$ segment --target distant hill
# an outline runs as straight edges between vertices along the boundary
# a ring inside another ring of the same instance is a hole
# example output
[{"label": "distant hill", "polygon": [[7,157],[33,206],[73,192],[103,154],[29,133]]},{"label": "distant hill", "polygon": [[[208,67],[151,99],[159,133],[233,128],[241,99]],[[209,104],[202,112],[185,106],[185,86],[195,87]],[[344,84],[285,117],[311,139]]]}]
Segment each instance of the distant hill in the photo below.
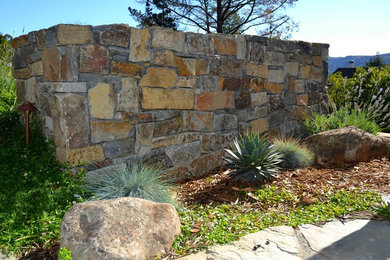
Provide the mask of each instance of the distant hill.
[{"label": "distant hill", "polygon": [[[337,68],[342,67],[349,67],[349,62],[350,60],[354,60],[354,66],[357,67],[361,67],[365,65],[365,63],[375,56],[375,55],[371,56],[356,56],[336,57],[329,57],[328,61],[329,65],[329,75],[334,72]],[[386,53],[388,54],[383,54],[379,55],[383,60],[385,63],[390,65],[390,53]]]}]

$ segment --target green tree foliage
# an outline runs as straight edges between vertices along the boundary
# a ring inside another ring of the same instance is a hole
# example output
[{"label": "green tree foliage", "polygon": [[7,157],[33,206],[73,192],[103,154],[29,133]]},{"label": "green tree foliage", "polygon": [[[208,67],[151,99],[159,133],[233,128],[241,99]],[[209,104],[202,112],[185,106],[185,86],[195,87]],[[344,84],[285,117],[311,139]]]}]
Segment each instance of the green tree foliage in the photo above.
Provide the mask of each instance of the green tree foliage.
[{"label": "green tree foliage", "polygon": [[10,43],[12,39],[12,37],[8,35],[4,35],[0,34],[0,112],[8,111],[14,109],[15,107],[16,92],[15,91],[15,83],[12,74],[12,62],[13,50]]},{"label": "green tree foliage", "polygon": [[[243,33],[251,28],[256,28],[258,35],[282,38],[287,38],[293,30],[297,28],[297,24],[292,21],[290,17],[283,12],[287,7],[292,7],[297,0],[202,0],[165,0],[161,1],[153,1],[156,6],[156,2],[162,3],[163,8],[156,7],[161,10],[165,10],[169,11],[168,16],[181,25],[194,27],[207,33],[223,33],[230,34]],[[148,12],[148,4],[150,7],[151,0],[138,0],[138,2],[146,5],[146,12],[143,14],[135,9],[129,8],[131,15],[139,22],[141,26],[147,26],[147,23],[142,23],[142,19],[149,19],[154,21],[153,13]],[[164,26],[162,23],[158,25]]]},{"label": "green tree foliage", "polygon": [[[138,23],[138,27],[144,28],[150,26],[159,26],[177,29],[177,24],[174,18],[171,13],[171,10],[168,9],[167,3],[163,0],[145,0],[145,13],[143,13],[134,8],[129,7],[128,9],[131,15]],[[156,11],[160,11],[157,14]]]},{"label": "green tree foliage", "polygon": [[386,65],[383,60],[379,55],[376,55],[367,62],[366,61],[365,67],[367,68],[372,67],[376,67],[381,68],[386,66]]}]

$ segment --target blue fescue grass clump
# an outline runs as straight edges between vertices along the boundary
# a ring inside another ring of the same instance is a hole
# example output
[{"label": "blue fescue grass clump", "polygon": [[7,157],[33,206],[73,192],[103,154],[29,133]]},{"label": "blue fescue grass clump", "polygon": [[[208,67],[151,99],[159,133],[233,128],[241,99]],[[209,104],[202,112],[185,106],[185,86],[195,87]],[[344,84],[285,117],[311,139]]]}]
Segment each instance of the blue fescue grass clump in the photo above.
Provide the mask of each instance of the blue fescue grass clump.
[{"label": "blue fescue grass clump", "polygon": [[296,139],[292,138],[276,138],[272,141],[277,151],[279,151],[282,155],[282,162],[278,165],[282,168],[291,169],[295,169],[310,166],[313,162],[314,156],[312,152],[303,145]]},{"label": "blue fescue grass clump", "polygon": [[241,135],[235,139],[230,149],[224,149],[230,155],[223,158],[228,162],[227,167],[230,169],[235,170],[231,173],[235,179],[246,182],[262,182],[267,178],[275,177],[278,170],[278,165],[281,161],[281,155],[275,148],[266,135],[260,137],[259,133],[247,133]]},{"label": "blue fescue grass clump", "polygon": [[94,194],[89,200],[100,200],[113,199],[123,197],[135,197],[161,203],[169,203],[177,207],[177,204],[171,196],[173,187],[172,182],[168,180],[161,175],[162,170],[156,166],[147,164],[140,162],[134,162],[129,166],[122,164],[109,166],[88,174],[86,177],[86,190]]}]

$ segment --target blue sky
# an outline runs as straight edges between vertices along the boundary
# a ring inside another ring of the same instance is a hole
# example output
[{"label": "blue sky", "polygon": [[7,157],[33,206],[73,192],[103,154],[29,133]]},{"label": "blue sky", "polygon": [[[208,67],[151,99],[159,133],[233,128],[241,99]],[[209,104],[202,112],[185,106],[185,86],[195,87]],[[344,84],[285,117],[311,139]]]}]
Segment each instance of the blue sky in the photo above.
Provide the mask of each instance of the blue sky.
[{"label": "blue sky", "polygon": [[[363,55],[373,55],[377,53],[390,53],[390,0],[299,0],[294,8],[288,9],[287,12],[295,21],[300,23],[300,30],[292,35],[292,40],[302,40],[312,42],[330,43],[330,56]],[[69,23],[98,25],[116,23],[128,23],[132,26],[136,25],[129,15],[128,6],[137,6],[134,0],[72,0],[60,1],[38,0],[34,1],[28,0],[1,0],[0,21],[0,32],[16,36],[35,30],[46,28],[59,23]]]}]

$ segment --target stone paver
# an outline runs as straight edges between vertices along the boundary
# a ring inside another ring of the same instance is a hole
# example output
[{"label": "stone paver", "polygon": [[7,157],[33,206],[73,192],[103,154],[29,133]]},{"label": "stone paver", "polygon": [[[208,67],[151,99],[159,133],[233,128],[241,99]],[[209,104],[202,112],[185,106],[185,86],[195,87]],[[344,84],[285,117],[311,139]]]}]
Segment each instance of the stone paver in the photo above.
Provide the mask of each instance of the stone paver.
[{"label": "stone paver", "polygon": [[181,258],[184,260],[243,260],[301,259],[316,260],[331,259],[336,260],[361,259],[390,260],[390,223],[386,221],[354,220],[343,222],[337,220],[321,225],[304,224],[295,229],[287,226],[272,227],[243,237],[238,241],[225,246],[214,246],[204,251]]},{"label": "stone paver", "polygon": [[343,223],[339,221],[329,222],[322,226],[308,225],[304,225],[299,227],[300,230],[312,249],[321,255],[330,258],[328,259],[345,260],[353,260],[360,259],[365,260],[372,259],[379,260],[390,259],[390,226],[388,222],[382,221],[358,220],[354,220]]}]

